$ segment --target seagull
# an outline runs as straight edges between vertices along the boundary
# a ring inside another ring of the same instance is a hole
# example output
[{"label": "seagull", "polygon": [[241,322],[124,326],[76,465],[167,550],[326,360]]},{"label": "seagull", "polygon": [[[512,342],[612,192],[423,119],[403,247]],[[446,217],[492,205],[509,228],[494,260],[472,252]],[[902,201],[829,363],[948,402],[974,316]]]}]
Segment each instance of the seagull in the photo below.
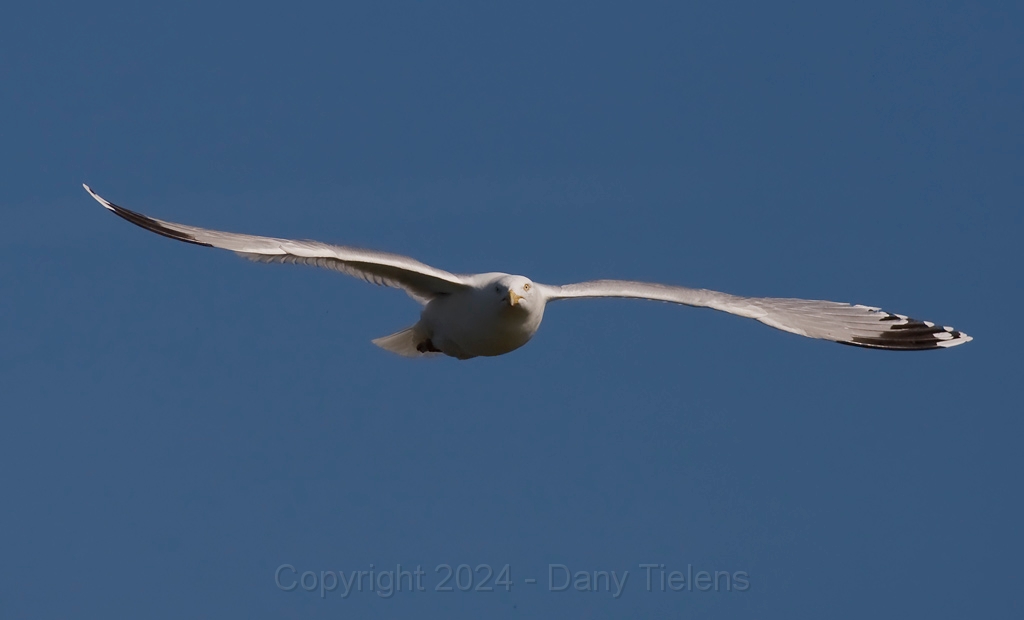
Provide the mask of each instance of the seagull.
[{"label": "seagull", "polygon": [[134,224],[162,236],[192,244],[229,250],[256,262],[305,264],[331,269],[379,285],[401,289],[423,306],[418,323],[372,342],[383,349],[409,358],[442,354],[462,360],[483,356],[499,356],[517,349],[529,342],[540,326],[548,302],[567,299],[608,297],[644,299],[713,309],[756,320],[771,327],[802,336],[868,348],[898,350],[924,350],[954,347],[973,340],[961,331],[868,306],[826,301],[785,298],[743,297],[710,290],[626,280],[598,280],[557,286],[534,282],[525,276],[496,272],[455,275],[402,255],[306,240],[292,240],[217,231],[156,219],[111,203],[83,184],[86,191],[106,209]]}]

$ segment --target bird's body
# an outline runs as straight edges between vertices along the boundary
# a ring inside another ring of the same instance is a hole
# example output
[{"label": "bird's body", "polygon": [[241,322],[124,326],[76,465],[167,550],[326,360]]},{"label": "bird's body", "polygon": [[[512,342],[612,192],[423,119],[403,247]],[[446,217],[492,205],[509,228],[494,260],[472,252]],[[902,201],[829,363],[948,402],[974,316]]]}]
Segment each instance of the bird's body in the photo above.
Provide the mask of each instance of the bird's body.
[{"label": "bird's body", "polygon": [[864,347],[903,350],[947,348],[968,342],[972,338],[957,330],[860,305],[815,300],[741,297],[709,290],[622,280],[601,280],[558,286],[536,283],[524,276],[501,273],[457,275],[424,264],[404,256],[312,241],[299,241],[214,231],[155,219],[108,202],[85,186],[90,195],[113,213],[152,232],[184,242],[230,250],[254,261],[307,264],[332,269],[375,283],[402,289],[423,305],[419,322],[392,335],[373,340],[381,348],[409,357],[442,354],[459,359],[506,354],[526,344],[539,329],[548,302],[564,299],[590,297],[617,297],[646,299],[715,309],[757,320],[772,327],[800,335]]},{"label": "bird's body", "polygon": [[[429,340],[431,348],[450,356],[463,359],[479,356],[495,356],[510,352],[526,344],[537,331],[542,321],[545,305],[543,297],[530,295],[529,288],[532,284],[525,277],[499,273],[477,274],[470,279],[471,287],[467,290],[435,298],[427,303],[422,312],[419,327]],[[510,293],[520,298],[512,303]]]}]

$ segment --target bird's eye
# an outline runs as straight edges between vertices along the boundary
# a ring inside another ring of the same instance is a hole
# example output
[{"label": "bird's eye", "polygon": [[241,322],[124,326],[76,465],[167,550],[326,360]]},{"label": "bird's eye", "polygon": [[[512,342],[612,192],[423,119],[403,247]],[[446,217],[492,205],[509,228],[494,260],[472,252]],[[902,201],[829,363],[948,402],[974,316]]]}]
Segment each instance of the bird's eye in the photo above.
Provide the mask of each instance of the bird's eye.
[{"label": "bird's eye", "polygon": [[525,283],[523,286],[523,290],[526,291],[528,291],[529,290],[531,285],[529,283]]},{"label": "bird's eye", "polygon": [[495,291],[500,293],[501,291],[501,287],[499,286],[495,286]]}]

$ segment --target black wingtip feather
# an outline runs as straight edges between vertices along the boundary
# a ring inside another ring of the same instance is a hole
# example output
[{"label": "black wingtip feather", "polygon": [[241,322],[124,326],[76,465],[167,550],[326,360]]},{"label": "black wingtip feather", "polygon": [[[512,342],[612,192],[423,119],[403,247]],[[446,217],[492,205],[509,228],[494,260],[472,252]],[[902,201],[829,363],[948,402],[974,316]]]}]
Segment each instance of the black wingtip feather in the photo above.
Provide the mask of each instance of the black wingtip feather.
[{"label": "black wingtip feather", "polygon": [[207,247],[213,247],[211,244],[199,241],[190,234],[171,228],[159,221],[144,215],[122,207],[100,197],[91,190],[87,185],[83,185],[89,193],[111,211],[120,217],[140,227],[165,237],[184,242]]},{"label": "black wingtip feather", "polygon": [[947,348],[968,342],[973,338],[957,330],[939,326],[903,316],[887,313],[879,322],[893,322],[886,331],[876,336],[864,337],[854,337],[842,343],[862,347],[896,350],[930,350]]},{"label": "black wingtip feather", "polygon": [[114,213],[126,220],[143,228],[160,235],[173,239],[184,242],[207,247],[213,247],[211,244],[198,241],[193,236],[183,232],[175,230],[164,225],[158,221],[141,214],[119,206],[112,203],[109,203]]}]

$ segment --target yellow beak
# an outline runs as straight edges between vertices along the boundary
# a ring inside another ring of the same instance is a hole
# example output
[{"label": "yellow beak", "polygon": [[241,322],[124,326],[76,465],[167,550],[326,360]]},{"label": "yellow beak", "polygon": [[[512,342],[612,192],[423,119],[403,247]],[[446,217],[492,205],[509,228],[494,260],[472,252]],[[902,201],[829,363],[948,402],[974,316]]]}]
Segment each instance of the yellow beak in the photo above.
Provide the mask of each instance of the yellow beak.
[{"label": "yellow beak", "polygon": [[519,295],[513,290],[509,290],[509,300],[510,306],[514,306],[518,304],[518,303],[523,297]]}]

